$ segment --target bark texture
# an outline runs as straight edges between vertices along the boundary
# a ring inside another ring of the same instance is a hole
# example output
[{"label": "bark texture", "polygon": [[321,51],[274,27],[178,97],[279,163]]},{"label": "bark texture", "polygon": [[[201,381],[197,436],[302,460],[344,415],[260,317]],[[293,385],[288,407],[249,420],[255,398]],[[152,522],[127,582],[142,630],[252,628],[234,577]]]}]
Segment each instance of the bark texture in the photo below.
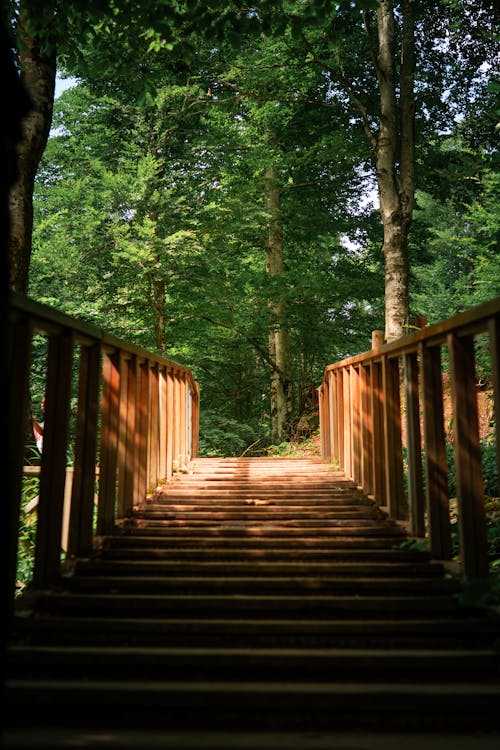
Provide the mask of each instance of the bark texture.
[{"label": "bark texture", "polygon": [[21,69],[21,83],[31,99],[32,108],[22,122],[22,138],[17,147],[17,178],[11,188],[9,196],[9,285],[12,289],[26,294],[28,290],[29,271],[32,243],[33,215],[33,205],[32,201],[35,178],[41,157],[45,149],[51,127],[55,87],[56,67],[56,57],[55,44],[47,43],[47,36],[42,47],[21,4],[18,29],[19,39],[19,58]]},{"label": "bark texture", "polygon": [[397,50],[396,27],[392,0],[379,0],[377,19],[379,50],[376,66],[380,98],[380,124],[376,147],[376,167],[382,220],[384,233],[383,248],[385,263],[385,315],[386,325],[385,336],[388,341],[402,337],[407,331],[409,308],[408,237],[412,221],[415,188],[414,157],[414,27],[411,2],[402,3],[403,23],[400,43],[399,104],[396,94],[396,58]]}]

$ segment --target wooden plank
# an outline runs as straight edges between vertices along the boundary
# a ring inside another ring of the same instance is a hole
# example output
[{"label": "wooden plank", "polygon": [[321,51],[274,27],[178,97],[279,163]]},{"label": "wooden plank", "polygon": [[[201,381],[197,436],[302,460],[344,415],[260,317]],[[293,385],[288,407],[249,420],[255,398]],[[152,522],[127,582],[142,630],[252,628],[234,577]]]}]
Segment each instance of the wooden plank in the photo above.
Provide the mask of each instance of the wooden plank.
[{"label": "wooden plank", "polygon": [[371,380],[371,407],[373,431],[373,444],[372,463],[373,485],[373,493],[375,501],[380,505],[386,505],[385,462],[385,444],[383,432],[384,397],[382,385],[382,367],[381,363],[375,362],[370,362]]},{"label": "wooden plank", "polygon": [[159,457],[158,470],[159,478],[165,480],[167,473],[167,374],[165,368],[159,368],[159,375]]},{"label": "wooden plank", "polygon": [[496,426],[496,441],[497,467],[498,477],[500,477],[500,439],[499,435],[500,415],[500,315],[493,316],[489,323],[489,339],[491,363],[491,381],[493,390],[494,410],[494,422]]},{"label": "wooden plank", "polygon": [[174,373],[172,369],[168,367],[167,372],[167,454],[167,481],[171,478],[173,471],[174,449],[174,422],[175,400],[175,390]]},{"label": "wooden plank", "polygon": [[344,422],[345,411],[344,404],[343,370],[335,371],[337,398],[338,432],[339,440],[337,457],[340,469],[345,471],[345,445]]},{"label": "wooden plank", "polygon": [[329,381],[329,402],[330,424],[330,438],[331,444],[330,463],[334,462],[336,457],[338,461],[339,445],[338,416],[338,406],[337,383],[336,373],[328,373]]},{"label": "wooden plank", "polygon": [[126,420],[124,425],[125,431],[125,468],[123,478],[124,482],[123,491],[123,505],[120,513],[125,516],[130,514],[134,505],[142,501],[143,497],[137,492],[137,476],[139,469],[138,444],[136,430],[136,419],[138,388],[138,364],[136,356],[132,356],[127,362]]},{"label": "wooden plank", "polygon": [[66,474],[67,451],[69,431],[70,406],[72,391],[72,372],[74,349],[74,339],[72,331],[65,331],[59,335],[51,337],[48,342],[46,396],[43,449],[41,466],[33,583],[36,588],[42,588],[58,581],[60,577],[61,543]]},{"label": "wooden plank", "polygon": [[348,368],[343,368],[342,372],[343,382],[343,405],[344,417],[343,421],[344,425],[344,470],[347,477],[352,478],[352,432],[350,392],[350,373]]},{"label": "wooden plank", "polygon": [[119,414],[118,437],[118,468],[117,475],[118,479],[117,496],[117,517],[121,518],[125,517],[127,510],[127,504],[125,494],[127,484],[129,484],[127,475],[130,473],[130,467],[127,460],[127,428],[128,392],[129,366],[129,361],[124,352],[120,352],[120,369],[121,375],[119,393]]},{"label": "wooden plank", "polygon": [[387,504],[390,517],[396,520],[404,520],[407,516],[407,505],[404,490],[401,428],[400,382],[399,373],[399,360],[391,360],[384,356],[382,363],[382,380],[384,396],[384,421],[385,469],[387,496]]},{"label": "wooden plank", "polygon": [[149,408],[148,451],[149,455],[148,460],[148,490],[156,487],[159,475],[159,377],[158,364],[152,364],[149,371]]},{"label": "wooden plank", "polygon": [[98,500],[97,529],[97,535],[103,535],[112,531],[114,525],[116,496],[119,411],[119,400],[121,359],[118,354],[112,354],[104,353],[103,370],[103,386],[101,406],[101,413],[100,466],[100,474]]},{"label": "wooden plank", "polygon": [[192,383],[193,395],[193,407],[192,418],[193,422],[191,454],[192,458],[196,458],[198,454],[199,430],[200,402],[200,389],[198,383]]},{"label": "wooden plank", "polygon": [[407,438],[408,473],[408,500],[410,524],[409,530],[412,535],[419,537],[425,536],[425,497],[423,483],[422,452],[422,441],[420,423],[419,372],[417,355],[413,353],[404,356],[404,367],[406,410]]},{"label": "wooden plank", "polygon": [[423,416],[425,459],[424,463],[425,473],[425,485],[430,547],[431,552],[436,559],[450,560],[452,555],[448,484],[448,470],[444,424],[443,391],[441,369],[441,351],[439,347],[430,348],[422,346],[420,350],[420,359],[423,400]]},{"label": "wooden plank", "polygon": [[147,360],[139,364],[138,377],[138,393],[136,413],[136,426],[138,461],[137,490],[137,499],[145,498],[147,490],[148,480],[148,417],[149,395],[149,361]]},{"label": "wooden plank", "polygon": [[318,392],[319,406],[320,432],[320,449],[322,458],[328,460],[329,456],[327,434],[329,430],[328,417],[325,406],[326,396],[328,389],[327,383],[324,381],[321,385]]},{"label": "wooden plank", "polygon": [[350,369],[350,380],[351,414],[352,456],[352,477],[354,482],[359,486],[361,482],[361,419],[360,410],[361,406],[360,401],[360,377],[358,367],[351,366]]},{"label": "wooden plank", "polygon": [[70,520],[68,534],[67,551],[68,555],[86,555],[92,550],[97,443],[99,408],[99,389],[101,377],[101,347],[99,343],[86,347],[81,347],[80,358],[78,404],[76,422],[74,470],[73,476]]},{"label": "wooden plank", "polygon": [[475,370],[474,341],[473,337],[459,338],[454,334],[450,334],[448,340],[450,362],[452,391],[456,488],[462,564],[464,574],[467,579],[481,578],[488,575],[487,543],[483,485]]},{"label": "wooden plank", "polygon": [[361,476],[361,482],[364,492],[369,495],[372,495],[374,490],[373,481],[373,421],[371,407],[371,373],[369,365],[360,365],[360,372],[361,400],[361,433],[362,453]]},{"label": "wooden plank", "polygon": [[188,449],[187,448],[187,385],[184,372],[179,374],[180,396],[180,444],[179,465],[186,465]]}]

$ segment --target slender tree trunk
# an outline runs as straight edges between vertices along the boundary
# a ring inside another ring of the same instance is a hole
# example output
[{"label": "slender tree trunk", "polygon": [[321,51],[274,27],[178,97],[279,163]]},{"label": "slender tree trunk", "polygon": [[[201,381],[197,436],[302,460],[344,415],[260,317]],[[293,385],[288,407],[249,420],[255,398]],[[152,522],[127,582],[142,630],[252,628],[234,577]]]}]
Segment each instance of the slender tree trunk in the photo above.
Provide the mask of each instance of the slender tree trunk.
[{"label": "slender tree trunk", "polygon": [[[290,341],[286,318],[286,304],[284,299],[274,298],[269,303],[271,318],[269,333],[269,352],[271,361],[276,363],[271,375],[270,393],[271,397],[271,426],[273,438],[280,442],[290,436],[293,414],[293,401],[291,375]],[[266,269],[272,279],[284,272],[283,240],[280,201],[280,192],[278,187],[276,170],[270,167],[265,174],[265,204],[269,215]]]},{"label": "slender tree trunk", "polygon": [[18,176],[10,191],[9,200],[10,233],[9,240],[9,286],[15,290],[27,294],[32,243],[33,215],[33,205],[32,200],[36,173],[49,136],[52,119],[56,71],[56,58],[55,45],[49,45],[51,50],[42,49],[36,37],[31,32],[21,3],[19,22],[19,57],[21,69],[21,81],[32,101],[32,109],[23,121],[23,137],[17,146],[18,164]]},{"label": "slender tree trunk", "polygon": [[385,261],[385,307],[386,327],[385,336],[388,341],[401,337],[406,333],[409,314],[409,291],[408,236],[412,219],[415,186],[414,165],[414,34],[411,1],[403,4],[404,19],[401,46],[400,99],[398,109],[395,74],[396,36],[394,13],[391,0],[379,0],[378,23],[379,52],[377,66],[381,108],[379,133],[376,149],[376,167],[384,235],[383,250]]}]

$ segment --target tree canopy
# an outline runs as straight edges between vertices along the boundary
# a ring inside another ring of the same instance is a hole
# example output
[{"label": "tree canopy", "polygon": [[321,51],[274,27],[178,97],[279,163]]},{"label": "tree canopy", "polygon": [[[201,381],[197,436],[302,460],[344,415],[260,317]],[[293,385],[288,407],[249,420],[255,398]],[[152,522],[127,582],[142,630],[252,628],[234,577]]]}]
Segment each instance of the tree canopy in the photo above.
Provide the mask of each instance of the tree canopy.
[{"label": "tree canopy", "polygon": [[[325,364],[369,347],[371,330],[385,327],[388,338],[403,334],[416,314],[433,321],[498,294],[498,101],[495,17],[490,3],[368,0],[352,3],[282,1],[251,6],[238,3],[158,2],[56,3],[40,12],[39,3],[23,0],[10,14],[18,24],[20,70],[35,47],[53,73],[76,76],[78,83],[57,101],[35,158],[34,219],[25,290],[32,296],[189,364],[202,385],[204,450],[219,450],[224,431],[234,453],[243,450],[258,435],[264,443],[288,439],[302,424],[314,429],[315,391]],[[33,44],[23,47],[22,34]]]}]

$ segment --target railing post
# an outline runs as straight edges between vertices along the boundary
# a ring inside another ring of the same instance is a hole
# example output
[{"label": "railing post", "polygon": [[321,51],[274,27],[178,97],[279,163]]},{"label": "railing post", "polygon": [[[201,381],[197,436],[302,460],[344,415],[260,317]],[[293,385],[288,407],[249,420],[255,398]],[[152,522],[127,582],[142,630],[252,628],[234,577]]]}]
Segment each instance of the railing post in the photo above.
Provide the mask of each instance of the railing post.
[{"label": "railing post", "polygon": [[329,418],[330,452],[329,459],[332,463],[336,457],[338,461],[338,424],[337,401],[336,375],[335,371],[328,372],[329,394],[328,410]]},{"label": "railing post", "polygon": [[103,366],[103,383],[101,417],[100,464],[97,523],[97,535],[104,535],[112,530],[115,519],[116,485],[117,479],[118,436],[119,426],[119,404],[121,358],[118,354],[105,352]]},{"label": "railing post", "polygon": [[453,333],[448,335],[448,344],[450,359],[452,393],[454,412],[454,441],[456,486],[461,554],[464,574],[467,579],[481,578],[488,575],[488,565],[486,535],[486,527],[482,473],[475,371],[474,342],[472,335],[460,338]]},{"label": "railing post", "polygon": [[330,432],[329,395],[329,388],[326,381],[322,383],[322,384],[319,390],[319,403],[320,425],[321,455],[326,460],[331,460]]},{"label": "railing post", "polygon": [[101,372],[101,347],[99,343],[80,348],[80,356],[78,406],[76,424],[74,469],[72,487],[70,519],[67,548],[67,554],[73,556],[88,554],[93,545],[93,519],[95,488],[97,441],[99,410],[98,401]]},{"label": "railing post", "polygon": [[424,439],[425,453],[425,478],[430,547],[433,556],[439,559],[447,560],[451,559],[451,534],[449,508],[448,471],[444,426],[443,395],[441,369],[441,351],[439,347],[427,347],[421,344],[419,350],[422,374]]},{"label": "railing post", "polygon": [[138,462],[137,487],[137,494],[138,498],[144,498],[147,492],[148,476],[148,420],[149,398],[149,362],[146,358],[139,362],[138,375],[136,417],[137,450]]},{"label": "railing post", "polygon": [[194,382],[195,392],[192,396],[193,400],[192,419],[192,436],[191,457],[196,458],[198,454],[199,434],[200,399],[200,389],[198,383]]},{"label": "railing post", "polygon": [[47,363],[46,397],[43,450],[41,464],[36,542],[33,581],[36,588],[43,588],[57,581],[60,576],[62,527],[66,477],[67,449],[68,440],[74,345],[74,336],[72,331],[65,330],[49,337]]},{"label": "railing post", "polygon": [[175,374],[172,368],[169,367],[167,371],[167,449],[167,482],[171,477],[173,472],[174,452],[174,444],[175,438],[174,434],[175,426]]},{"label": "railing post", "polygon": [[497,471],[500,482],[500,315],[495,315],[490,319],[488,327],[491,364],[491,379],[493,391],[494,403],[494,421],[496,432]]},{"label": "railing post", "polygon": [[382,372],[384,396],[384,425],[387,504],[390,517],[397,520],[404,520],[407,516],[407,510],[404,493],[401,428],[400,382],[399,373],[399,362],[398,358],[390,359],[384,355],[382,362]]},{"label": "railing post", "polygon": [[180,397],[180,441],[179,464],[184,466],[187,462],[187,387],[186,378],[184,373],[180,373],[179,377]]},{"label": "railing post", "polygon": [[167,377],[166,368],[162,367],[159,371],[159,460],[158,469],[159,477],[165,482],[167,474]]},{"label": "railing post", "polygon": [[384,394],[382,386],[382,366],[380,362],[372,361],[370,366],[371,380],[371,407],[373,431],[373,449],[372,460],[373,486],[374,499],[380,505],[386,505],[385,460],[385,445],[383,429],[384,401]]},{"label": "railing post", "polygon": [[[117,518],[123,518],[127,513],[128,508],[132,506],[130,495],[131,487],[131,473],[132,467],[130,463],[129,446],[131,437],[129,431],[129,390],[130,362],[130,358],[122,352],[120,354],[120,370],[119,407],[118,446],[117,489],[117,505],[116,514]],[[133,387],[133,382],[130,386]]]},{"label": "railing post", "polygon": [[363,489],[368,495],[372,495],[374,491],[373,482],[373,473],[372,469],[373,465],[372,457],[373,453],[373,420],[370,395],[371,387],[371,368],[367,365],[360,365],[361,389],[361,435],[362,453],[361,476],[361,482]]},{"label": "railing post", "polygon": [[357,486],[361,484],[361,430],[360,377],[358,367],[350,366],[350,384],[351,390],[350,394],[351,402],[352,446],[352,478]]},{"label": "railing post", "polygon": [[408,473],[408,499],[410,519],[410,533],[418,537],[425,537],[425,505],[422,468],[420,416],[418,370],[418,362],[416,353],[404,354],[404,371],[406,406],[407,435]]},{"label": "railing post", "polygon": [[148,487],[152,488],[156,487],[159,475],[159,373],[157,364],[151,363],[149,369],[149,411],[148,466]]},{"label": "railing post", "polygon": [[344,416],[343,420],[344,428],[344,472],[348,478],[352,478],[352,442],[350,389],[350,375],[348,366],[342,369],[343,387],[343,394]]}]

